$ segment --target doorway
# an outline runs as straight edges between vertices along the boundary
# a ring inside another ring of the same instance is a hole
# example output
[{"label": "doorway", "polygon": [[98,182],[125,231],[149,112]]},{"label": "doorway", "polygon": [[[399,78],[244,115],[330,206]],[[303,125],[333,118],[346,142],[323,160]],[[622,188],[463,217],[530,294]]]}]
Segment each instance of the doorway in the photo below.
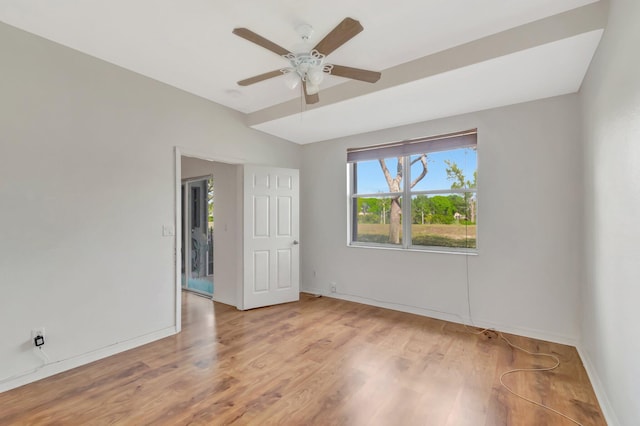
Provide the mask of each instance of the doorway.
[{"label": "doorway", "polygon": [[214,239],[213,235],[214,223],[214,196],[213,175],[208,176],[188,179],[183,180],[181,187],[182,234],[183,236],[181,257],[182,261],[181,280],[183,289],[195,292],[213,298],[214,288],[214,276],[213,263]]},{"label": "doorway", "polygon": [[[189,193],[204,206],[202,197],[205,190],[191,191],[198,184],[184,185],[213,177],[215,198],[213,209],[214,222],[211,246],[213,257],[212,274],[214,290],[212,300],[236,307],[241,310],[297,299],[299,290],[298,201],[298,170],[251,166],[241,160],[225,158],[213,159],[201,154],[185,151],[175,147],[175,174],[176,262],[176,331],[181,331],[182,293],[188,287],[187,272],[191,273],[192,247],[202,247],[191,243],[191,222],[198,220],[185,210],[189,207]],[[271,237],[264,240],[270,244],[267,250],[260,250],[257,245],[263,238],[253,238],[266,231]],[[248,303],[249,292],[260,299],[269,295],[269,300],[257,300]],[[254,181],[251,191],[244,185]],[[270,291],[263,291],[263,287],[268,287]],[[258,280],[244,279],[252,277]],[[290,293],[296,295],[289,298]]]},{"label": "doorway", "polygon": [[[242,272],[242,174],[242,166],[232,163],[204,157],[195,153],[185,153],[176,148],[176,188],[175,192],[176,208],[176,300],[176,318],[181,318],[181,301],[183,291],[194,291],[215,301],[237,307],[241,296],[240,292]],[[199,283],[211,285],[213,293],[197,291],[202,290],[194,280],[204,280],[211,283]],[[207,232],[205,237],[202,224],[207,222]],[[208,206],[205,213],[197,204]],[[202,181],[212,182],[213,190]],[[194,210],[200,210],[200,215],[193,214]],[[191,284],[187,278],[191,278]]]}]

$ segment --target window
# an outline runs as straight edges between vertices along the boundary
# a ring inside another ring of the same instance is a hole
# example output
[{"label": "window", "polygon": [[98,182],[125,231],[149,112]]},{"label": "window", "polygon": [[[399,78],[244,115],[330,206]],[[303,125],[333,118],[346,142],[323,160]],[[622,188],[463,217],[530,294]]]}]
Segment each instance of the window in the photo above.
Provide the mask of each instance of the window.
[{"label": "window", "polygon": [[347,150],[349,177],[350,244],[360,246],[381,246],[411,249],[435,249],[443,251],[466,251],[477,248],[476,234],[477,220],[477,134],[476,129],[452,134]]}]

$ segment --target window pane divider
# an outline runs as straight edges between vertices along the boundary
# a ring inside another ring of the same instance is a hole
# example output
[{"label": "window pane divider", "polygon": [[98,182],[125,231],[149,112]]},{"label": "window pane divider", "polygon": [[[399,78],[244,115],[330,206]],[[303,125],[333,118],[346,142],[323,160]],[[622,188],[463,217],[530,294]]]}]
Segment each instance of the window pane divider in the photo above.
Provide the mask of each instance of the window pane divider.
[{"label": "window pane divider", "polygon": [[[410,191],[410,195],[449,194],[460,194],[477,192],[477,188],[458,188],[454,189],[426,190]],[[355,193],[351,194],[350,198],[388,198],[398,196],[404,196],[404,191],[402,192],[388,192],[366,193]]]},{"label": "window pane divider", "polygon": [[403,183],[403,194],[402,213],[401,217],[402,221],[402,245],[404,249],[408,249],[411,245],[411,230],[412,220],[411,209],[412,205],[411,192],[411,159],[410,155],[404,156],[403,165],[404,170]]},{"label": "window pane divider", "polygon": [[411,195],[418,195],[439,194],[461,194],[468,193],[477,192],[476,188],[459,188],[455,189],[451,189],[433,190],[425,190],[411,191]]},{"label": "window pane divider", "polygon": [[403,195],[403,192],[386,192],[384,193],[380,192],[378,193],[369,193],[371,194],[365,193],[364,194],[356,193],[352,194],[352,198],[388,198],[392,197],[401,196]]}]

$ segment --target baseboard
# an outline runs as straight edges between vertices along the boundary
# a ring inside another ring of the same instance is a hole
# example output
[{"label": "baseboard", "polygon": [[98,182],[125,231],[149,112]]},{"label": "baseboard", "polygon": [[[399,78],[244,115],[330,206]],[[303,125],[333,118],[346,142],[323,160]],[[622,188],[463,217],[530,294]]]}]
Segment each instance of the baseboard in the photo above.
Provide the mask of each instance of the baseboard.
[{"label": "baseboard", "polygon": [[222,298],[216,297],[215,292],[211,299],[212,300],[215,302],[221,303],[229,306],[236,307],[237,307],[237,304],[233,301]]},{"label": "baseboard", "polygon": [[474,319],[474,325],[477,327],[494,329],[502,332],[534,339],[576,347],[578,340],[576,337],[553,333],[545,331],[523,327],[516,327],[506,324],[502,324],[490,321],[486,321],[481,319]]},{"label": "baseboard", "polygon": [[[461,324],[468,324],[467,318],[464,318],[457,314],[443,312],[426,308],[421,308],[385,302],[364,297],[339,293],[329,293],[314,289],[304,289],[303,291],[313,294],[375,306],[398,311],[405,312]],[[473,324],[477,327],[493,329],[507,333],[571,346],[576,346],[578,342],[577,338],[570,336],[561,335],[538,330],[512,326],[474,318]]]},{"label": "baseboard", "polygon": [[176,334],[176,328],[173,326],[141,336],[126,341],[120,342],[83,354],[62,360],[50,362],[27,373],[20,375],[13,379],[0,384],[0,392],[7,391],[54,375],[128,350],[172,335]]},{"label": "baseboard", "polygon": [[320,295],[324,295],[322,290],[321,289],[311,288],[308,289],[306,288],[299,290],[303,293],[306,293],[317,296]]},{"label": "baseboard", "polygon": [[620,426],[621,424],[615,414],[603,385],[591,360],[586,351],[582,347],[579,343],[576,348],[581,359],[597,398],[606,421],[609,426]]}]

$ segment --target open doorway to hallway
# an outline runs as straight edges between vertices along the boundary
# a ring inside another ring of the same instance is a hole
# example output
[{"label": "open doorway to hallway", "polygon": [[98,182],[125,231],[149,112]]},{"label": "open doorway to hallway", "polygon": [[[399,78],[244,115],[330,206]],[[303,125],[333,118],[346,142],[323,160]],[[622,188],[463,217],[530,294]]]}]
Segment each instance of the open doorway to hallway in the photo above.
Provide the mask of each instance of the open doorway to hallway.
[{"label": "open doorway to hallway", "polygon": [[[209,160],[200,154],[182,151],[176,146],[176,183],[175,200],[177,233],[176,238],[176,318],[181,318],[181,302],[185,289],[181,277],[182,271],[190,271],[191,256],[187,254],[191,247],[197,247],[191,242],[192,227],[187,221],[196,219],[182,209],[182,204],[189,205],[189,187],[183,188],[183,183],[189,181],[201,181],[201,190],[192,192],[194,200],[200,196],[200,204],[204,205],[203,194],[205,190],[202,181],[212,176],[214,184],[212,218],[214,223],[212,245],[214,278],[212,300],[234,306],[241,310],[299,300],[299,170],[260,165],[249,165],[240,160],[219,159]],[[260,295],[265,297],[250,299],[250,295]],[[259,247],[263,242],[268,245],[263,248]],[[265,234],[270,238],[261,238]]]},{"label": "open doorway to hallway", "polygon": [[[237,306],[242,285],[242,165],[216,160],[209,160],[195,154],[181,152],[176,148],[177,171],[176,180],[176,226],[179,230],[176,255],[176,301],[181,301],[183,291],[192,291],[226,304]],[[176,307],[176,315],[180,318],[180,303]]]},{"label": "open doorway to hallway", "polygon": [[212,297],[214,292],[214,272],[213,268],[214,244],[214,198],[213,175],[203,177],[183,179],[181,187],[182,211],[182,266],[181,275],[182,285],[184,289]]}]

